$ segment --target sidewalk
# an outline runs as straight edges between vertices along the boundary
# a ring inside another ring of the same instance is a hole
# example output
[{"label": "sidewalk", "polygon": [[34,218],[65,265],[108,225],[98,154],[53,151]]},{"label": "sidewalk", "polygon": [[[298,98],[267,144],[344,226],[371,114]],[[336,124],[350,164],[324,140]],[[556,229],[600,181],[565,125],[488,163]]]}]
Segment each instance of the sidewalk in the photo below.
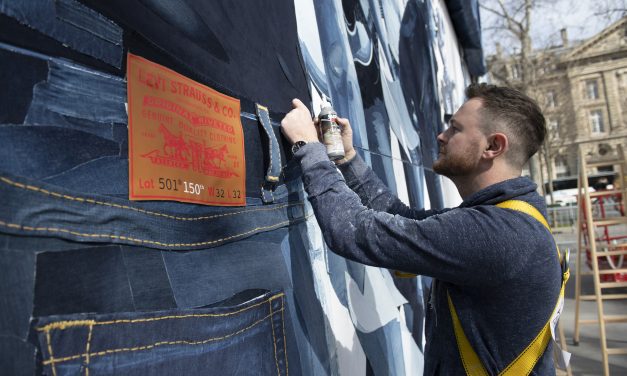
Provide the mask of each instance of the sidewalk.
[{"label": "sidewalk", "polygon": [[[580,325],[580,342],[578,346],[573,345],[575,303],[575,285],[577,236],[576,232],[555,233],[555,238],[562,249],[571,248],[571,277],[566,288],[564,309],[560,322],[565,333],[568,349],[572,354],[571,365],[572,375],[603,375],[603,368],[599,335],[599,328],[597,324],[587,325]],[[627,323],[619,323],[615,324],[606,324],[606,332],[608,347],[627,347]],[[627,375],[627,355],[609,355],[610,375]],[[603,305],[605,314],[625,314],[627,310],[627,300],[620,300],[616,301],[606,300]],[[580,319],[597,319],[597,306],[595,301],[582,301],[580,307]],[[585,276],[582,280],[582,294],[594,294],[594,288],[592,276]],[[585,264],[585,255],[582,255],[583,270],[588,270]],[[615,293],[626,293],[627,289],[615,289]]]}]

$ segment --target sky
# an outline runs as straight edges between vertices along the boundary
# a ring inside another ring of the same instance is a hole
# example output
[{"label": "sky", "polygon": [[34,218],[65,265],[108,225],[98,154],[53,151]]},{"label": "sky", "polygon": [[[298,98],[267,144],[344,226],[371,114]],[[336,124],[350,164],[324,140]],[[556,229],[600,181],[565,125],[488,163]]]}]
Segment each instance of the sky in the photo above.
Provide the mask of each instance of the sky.
[{"label": "sky", "polygon": [[[531,22],[533,48],[539,48],[561,44],[560,29],[566,28],[569,40],[579,40],[588,38],[596,34],[621,17],[619,14],[614,14],[609,17],[597,15],[602,6],[607,5],[616,8],[627,9],[627,0],[536,0],[537,5],[532,13]],[[495,53],[494,41],[500,40],[505,50],[508,44],[507,38],[492,31],[485,29],[494,23],[494,15],[482,9],[481,16],[483,30],[483,44],[486,55]],[[498,6],[495,0],[481,0],[479,1],[494,8]],[[507,0],[510,2],[519,0]]]}]

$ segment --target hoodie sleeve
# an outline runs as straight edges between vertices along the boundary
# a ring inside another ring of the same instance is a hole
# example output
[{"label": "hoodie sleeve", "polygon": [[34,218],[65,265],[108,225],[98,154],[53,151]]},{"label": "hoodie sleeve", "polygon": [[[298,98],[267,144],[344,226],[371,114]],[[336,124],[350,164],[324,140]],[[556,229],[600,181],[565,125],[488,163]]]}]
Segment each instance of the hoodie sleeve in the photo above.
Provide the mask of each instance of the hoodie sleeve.
[{"label": "hoodie sleeve", "polygon": [[[333,251],[342,256],[365,264],[431,276],[448,282],[475,285],[485,284],[504,272],[503,266],[494,237],[489,236],[497,227],[491,215],[475,208],[456,209],[437,214],[416,216],[409,218],[397,213],[402,211],[385,199],[386,194],[377,194],[378,188],[355,187],[360,197],[347,186],[343,177],[327,158],[322,145],[307,144],[295,156],[301,159],[305,188],[326,242]],[[391,209],[396,214],[374,209]],[[367,203],[372,204],[372,208],[363,205],[364,197]],[[356,185],[362,184],[357,177]],[[359,172],[359,164],[355,169]]]}]

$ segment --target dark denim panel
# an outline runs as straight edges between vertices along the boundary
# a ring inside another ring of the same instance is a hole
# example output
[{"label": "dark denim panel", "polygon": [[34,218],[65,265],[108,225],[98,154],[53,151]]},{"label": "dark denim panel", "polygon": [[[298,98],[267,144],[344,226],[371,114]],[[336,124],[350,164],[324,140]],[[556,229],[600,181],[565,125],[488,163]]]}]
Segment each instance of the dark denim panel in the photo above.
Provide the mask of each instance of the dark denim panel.
[{"label": "dark denim panel", "polygon": [[163,252],[163,257],[176,302],[178,307],[184,308],[204,306],[224,299],[240,291],[257,288],[272,290],[280,289],[285,290],[291,289],[291,283],[281,249],[281,242],[286,235],[288,229],[279,229],[274,231],[258,234],[249,238],[211,249],[195,252]]},{"label": "dark denim panel", "polygon": [[[0,214],[0,231],[17,235],[58,237],[81,242],[92,242],[140,245],[152,248],[182,250],[203,249],[243,239],[252,235],[286,226],[304,220],[303,202],[273,204],[262,207],[234,208],[220,208],[219,212],[212,214],[208,209],[205,215],[195,216],[187,216],[147,210],[140,205],[111,197],[81,194],[34,181],[7,175],[0,177],[0,205],[9,209]],[[28,206],[20,204],[24,202],[30,202]]]},{"label": "dark denim panel", "polygon": [[435,78],[437,68],[434,60],[432,44],[433,44],[429,21],[431,12],[429,2],[409,1],[403,14],[401,35],[399,48],[400,70],[400,75],[403,91],[408,108],[411,113],[416,115],[418,128],[422,145],[422,154],[429,196],[432,210],[444,207],[440,177],[432,171],[433,162],[437,159],[438,150],[437,135],[442,129],[440,110]]},{"label": "dark denim panel", "polygon": [[40,179],[56,175],[84,163],[103,156],[119,156],[120,148],[118,143],[87,133],[70,129],[52,126],[0,125],[0,138],[3,142],[4,147],[0,148],[0,170],[12,174],[29,177],[33,179]]},{"label": "dark denim panel", "polygon": [[[175,66],[168,66],[178,71],[177,67],[183,67],[201,77],[199,81],[227,94],[245,98],[266,105],[273,111],[287,112],[291,109],[290,100],[297,97],[309,102],[306,78],[300,61],[293,2],[288,0],[256,1],[222,1],[202,2],[181,0],[173,1],[154,0],[114,1],[106,2],[87,0],[86,3],[120,23],[129,33],[137,33],[166,54]],[[260,14],[272,14],[272,17],[259,17]]]},{"label": "dark denim panel", "polygon": [[70,314],[80,312],[96,312],[100,313],[130,311],[135,311],[133,296],[120,246],[106,246],[86,249],[80,249],[61,252],[42,252],[37,254],[35,291],[33,316],[44,316],[56,314]]},{"label": "dark denim panel", "polygon": [[76,1],[70,0],[55,1],[49,0],[13,1],[9,0],[1,0],[0,5],[0,12],[16,19],[22,23],[54,38],[66,45],[78,51],[97,58],[114,66],[121,67],[123,49],[122,44],[122,29],[112,21]]},{"label": "dark denim panel", "polygon": [[3,375],[20,376],[31,376],[35,374],[36,370],[36,364],[35,359],[36,347],[32,344],[11,336],[5,336],[0,333],[0,368]]},{"label": "dark denim panel", "polygon": [[35,282],[34,278],[35,274],[35,257],[33,251],[19,252],[11,250],[1,250],[0,255],[0,336],[8,336],[25,340],[27,337],[29,321],[33,307],[33,291]]},{"label": "dark denim panel", "polygon": [[59,375],[75,374],[89,371],[94,374],[114,374],[137,375],[155,374],[164,375],[203,374],[210,370],[223,374],[244,375],[273,374],[288,375],[290,363],[287,356],[285,311],[286,307],[284,294],[275,292],[266,294],[234,306],[188,310],[173,310],[150,313],[84,314],[41,317],[34,320],[33,329],[38,335],[39,348],[42,354],[45,371]]},{"label": "dark denim panel", "polygon": [[135,310],[142,311],[176,308],[176,304],[161,251],[156,251],[151,249],[140,247],[121,246],[127,277],[130,285]]},{"label": "dark denim panel", "polygon": [[4,49],[0,48],[0,82],[12,90],[0,90],[0,102],[2,110],[0,113],[0,124],[7,123],[20,124],[23,122],[32,99],[32,87],[37,83],[46,79],[46,75],[48,70],[46,62],[33,57],[22,55],[17,55]]}]

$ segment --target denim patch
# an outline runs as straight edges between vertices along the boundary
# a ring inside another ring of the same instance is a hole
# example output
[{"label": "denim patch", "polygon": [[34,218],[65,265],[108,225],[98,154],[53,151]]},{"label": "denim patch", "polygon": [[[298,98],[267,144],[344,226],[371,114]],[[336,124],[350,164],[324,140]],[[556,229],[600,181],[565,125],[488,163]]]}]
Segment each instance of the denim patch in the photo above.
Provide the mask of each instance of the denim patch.
[{"label": "denim patch", "polygon": [[122,29],[112,21],[77,1],[69,0],[54,1],[50,0],[38,0],[22,1],[0,0],[0,12],[16,19],[20,22],[49,36],[78,51],[101,60],[118,68],[121,67],[123,50],[122,43]]}]

